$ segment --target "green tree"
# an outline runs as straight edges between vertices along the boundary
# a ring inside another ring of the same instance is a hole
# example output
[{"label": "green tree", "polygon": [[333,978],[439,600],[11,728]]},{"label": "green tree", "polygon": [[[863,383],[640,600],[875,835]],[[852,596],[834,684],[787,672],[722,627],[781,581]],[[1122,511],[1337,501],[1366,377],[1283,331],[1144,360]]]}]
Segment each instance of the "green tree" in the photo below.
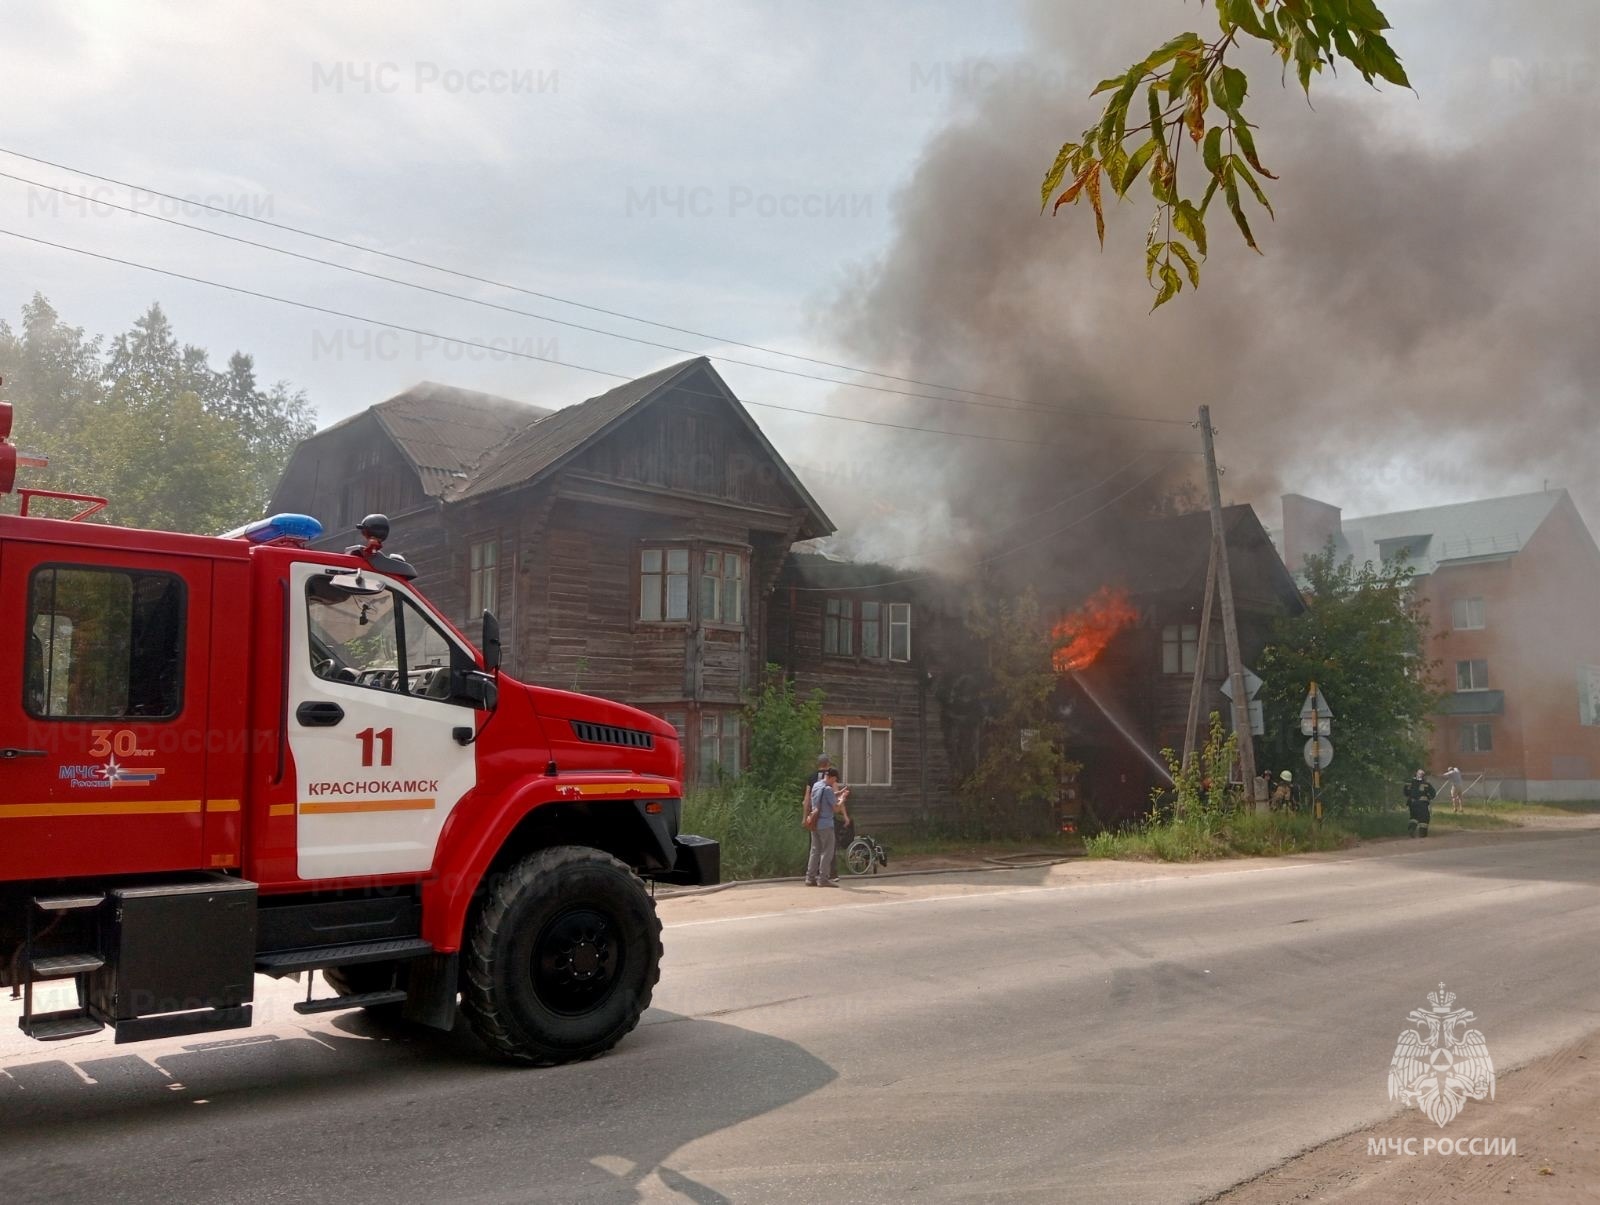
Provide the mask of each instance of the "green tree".
[{"label": "green tree", "polygon": [[[1249,84],[1246,73],[1228,60],[1243,40],[1265,43],[1295,75],[1308,97],[1313,76],[1345,60],[1371,85],[1379,79],[1409,88],[1405,71],[1383,32],[1391,26],[1374,0],[1214,0],[1220,33],[1209,42],[1195,32],[1182,32],[1115,77],[1102,81],[1090,95],[1111,94],[1097,122],[1061,148],[1041,184],[1041,208],[1060,187],[1053,211],[1088,197],[1102,246],[1104,242],[1104,188],[1122,199],[1146,170],[1155,208],[1145,247],[1147,280],[1156,294],[1152,310],[1179,294],[1185,283],[1199,287],[1199,263],[1207,254],[1206,219],[1210,203],[1219,190],[1246,245],[1260,253],[1240,199],[1245,189],[1271,217],[1271,205],[1257,177],[1276,178],[1258,158],[1253,125],[1242,115]],[[1180,180],[1179,166],[1185,137],[1200,150],[1204,191],[1199,197]],[[1140,88],[1144,90],[1146,120],[1130,125],[1130,109]]]},{"label": "green tree", "polygon": [[251,357],[236,351],[224,373],[211,370],[205,350],[181,343],[160,306],[153,305],[107,347],[63,322],[45,298],[37,294],[23,309],[20,329],[0,321],[0,376],[6,380],[6,396],[17,406],[16,443],[50,458],[49,468],[25,470],[27,485],[105,496],[112,502],[104,517],[116,523],[215,533],[260,515],[293,447],[314,429],[306,395],[282,382],[265,391],[257,385]]},{"label": "green tree", "polygon": [[1266,740],[1270,766],[1300,765],[1304,737],[1299,733],[1299,713],[1310,682],[1315,681],[1335,714],[1335,763],[1323,774],[1324,798],[1334,810],[1367,810],[1394,801],[1410,771],[1424,762],[1431,715],[1442,695],[1436,682],[1437,662],[1427,657],[1428,622],[1416,595],[1413,571],[1401,560],[1356,566],[1349,560],[1338,561],[1331,547],[1306,561],[1307,609],[1302,615],[1281,620],[1259,661],[1266,714],[1273,718]]},{"label": "green tree", "polygon": [[1058,680],[1051,660],[1055,647],[1036,596],[1031,590],[1014,600],[980,601],[969,612],[966,624],[976,645],[984,651],[984,683],[979,699],[981,722],[976,771],[962,785],[963,823],[975,834],[1025,834],[1050,828],[1050,809],[1058,795],[1066,761],[1054,737],[1057,726],[1052,704]]},{"label": "green tree", "polygon": [[758,696],[744,711],[750,739],[748,767],[743,781],[758,792],[797,799],[806,776],[815,769],[815,759],[821,750],[823,693],[816,689],[802,699],[778,665],[769,664]]}]

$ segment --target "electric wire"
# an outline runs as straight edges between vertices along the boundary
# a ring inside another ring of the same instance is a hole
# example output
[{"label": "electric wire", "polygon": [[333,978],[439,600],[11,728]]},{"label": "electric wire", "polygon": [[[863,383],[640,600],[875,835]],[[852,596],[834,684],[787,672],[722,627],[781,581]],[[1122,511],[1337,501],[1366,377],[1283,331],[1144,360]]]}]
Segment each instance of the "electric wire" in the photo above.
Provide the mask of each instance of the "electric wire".
[{"label": "electric wire", "polygon": [[[514,292],[727,345],[918,386],[965,394],[967,398],[955,398],[844,380],[692,350],[514,308],[258,242],[100,199],[86,200],[86,204],[101,205],[231,241],[367,277],[604,336],[691,355],[702,354],[717,361],[837,386],[930,401],[1069,415],[1076,417],[1182,426],[1187,420],[1077,408],[917,379],[811,357],[710,334],[588,304],[401,255],[190,198],[186,198],[2,147],[0,153],[128,189],[364,253]],[[7,179],[71,196],[72,190],[1,172]]]},{"label": "electric wire", "polygon": [[[532,360],[625,382],[637,379],[638,374],[623,373],[530,352],[506,348],[277,295],[151,265],[7,229],[0,228],[1,235],[111,263],[313,312],[515,358]],[[1073,444],[980,432],[970,432],[924,427],[806,409],[740,397],[741,404],[813,417],[927,434],[1010,443],[1038,447],[1077,448]],[[684,389],[690,394],[703,391]]]}]

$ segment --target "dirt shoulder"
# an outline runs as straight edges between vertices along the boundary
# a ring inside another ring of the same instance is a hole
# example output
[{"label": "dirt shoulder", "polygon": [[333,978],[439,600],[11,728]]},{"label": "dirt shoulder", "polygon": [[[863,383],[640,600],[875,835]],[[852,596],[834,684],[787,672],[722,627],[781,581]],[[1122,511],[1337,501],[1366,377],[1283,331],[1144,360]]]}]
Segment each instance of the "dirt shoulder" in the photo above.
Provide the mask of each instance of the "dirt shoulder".
[{"label": "dirt shoulder", "polygon": [[[1338,1138],[1211,1200],[1231,1205],[1273,1205],[1294,1201],[1357,1203],[1506,1201],[1600,1202],[1600,1033],[1498,1078],[1494,1102],[1469,1103],[1465,1111],[1443,1131],[1414,1109],[1378,1125]],[[1380,1156],[1368,1153],[1369,1140],[1406,1141],[1420,1153],[1427,1138],[1456,1141],[1516,1139],[1516,1155],[1418,1153]]]}]

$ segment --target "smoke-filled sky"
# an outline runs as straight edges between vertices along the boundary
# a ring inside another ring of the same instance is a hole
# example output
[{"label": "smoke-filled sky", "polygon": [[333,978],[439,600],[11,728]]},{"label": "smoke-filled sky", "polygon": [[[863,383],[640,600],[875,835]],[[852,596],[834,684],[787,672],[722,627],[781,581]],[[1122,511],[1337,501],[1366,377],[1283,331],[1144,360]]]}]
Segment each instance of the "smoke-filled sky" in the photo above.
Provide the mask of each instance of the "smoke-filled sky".
[{"label": "smoke-filled sky", "polygon": [[[1419,93],[1319,79],[1311,109],[1268,61],[1250,59],[1252,116],[1279,219],[1253,218],[1265,258],[1247,252],[1216,213],[1202,289],[1148,316],[1140,247],[1150,210],[1142,199],[1119,207],[1101,253],[1086,210],[1039,217],[1036,186],[1057,147],[1093,119],[1089,88],[1176,31],[1214,28],[1213,10],[1177,0],[1055,0],[1030,6],[914,0],[779,6],[756,0],[719,3],[466,4],[445,20],[429,5],[211,4],[83,0],[8,14],[2,146],[600,306],[751,343],[1078,409],[1183,419],[1211,403],[1229,497],[1256,502],[1270,524],[1283,488],[1331,499],[1350,514],[1564,484],[1600,527],[1596,328],[1600,313],[1600,5],[1590,0],[1388,0],[1394,39]],[[731,366],[723,373],[748,400],[1025,441],[946,438],[752,410],[849,536],[848,551],[887,558],[1005,540],[1019,516],[1065,521],[1170,463],[1150,451],[1195,446],[1190,428],[924,402]],[[221,358],[236,347],[255,352],[262,377],[301,383],[328,422],[427,378],[560,406],[605,389],[611,378],[394,334],[0,238],[0,315],[42,290],[71,322],[114,333],[159,298],[181,334]],[[0,181],[0,227],[330,307],[620,373],[638,374],[682,356],[376,283]],[[789,367],[807,366],[396,266],[136,195],[135,207],[647,339]],[[0,170],[127,201],[95,182],[0,155]],[[1121,470],[1101,494],[1074,496]]]}]

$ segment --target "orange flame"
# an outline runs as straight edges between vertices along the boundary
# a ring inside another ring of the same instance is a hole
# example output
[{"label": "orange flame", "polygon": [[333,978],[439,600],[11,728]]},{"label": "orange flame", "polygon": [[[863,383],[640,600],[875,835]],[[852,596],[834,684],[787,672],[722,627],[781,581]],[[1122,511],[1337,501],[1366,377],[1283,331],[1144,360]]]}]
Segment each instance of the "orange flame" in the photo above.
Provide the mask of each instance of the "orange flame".
[{"label": "orange flame", "polygon": [[1131,603],[1127,590],[1103,586],[1079,608],[1062,619],[1051,631],[1056,644],[1053,660],[1055,671],[1064,673],[1082,670],[1092,665],[1121,631],[1137,621],[1138,613]]}]

